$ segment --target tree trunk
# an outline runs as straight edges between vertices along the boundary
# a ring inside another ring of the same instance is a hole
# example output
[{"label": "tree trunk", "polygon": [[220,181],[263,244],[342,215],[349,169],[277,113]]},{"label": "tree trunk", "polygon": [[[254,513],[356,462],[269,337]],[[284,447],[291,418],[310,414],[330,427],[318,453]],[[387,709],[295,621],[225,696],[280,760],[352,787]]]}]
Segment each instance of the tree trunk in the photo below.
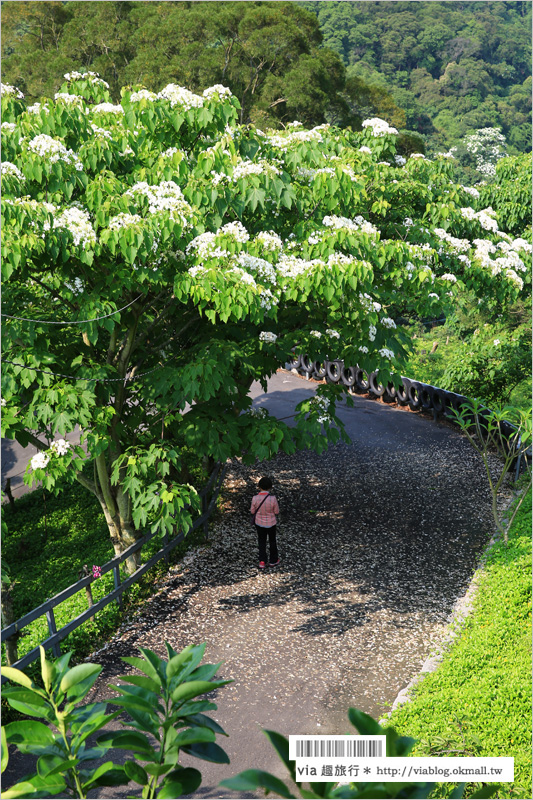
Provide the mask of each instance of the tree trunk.
[{"label": "tree trunk", "polygon": [[[12,595],[13,585],[7,587],[4,583],[2,587],[1,598],[1,605],[2,627],[6,627],[15,621],[12,600]],[[18,660],[18,648],[17,644],[18,638],[18,634],[16,634],[5,641],[6,651],[6,657],[8,666],[10,666]]]}]

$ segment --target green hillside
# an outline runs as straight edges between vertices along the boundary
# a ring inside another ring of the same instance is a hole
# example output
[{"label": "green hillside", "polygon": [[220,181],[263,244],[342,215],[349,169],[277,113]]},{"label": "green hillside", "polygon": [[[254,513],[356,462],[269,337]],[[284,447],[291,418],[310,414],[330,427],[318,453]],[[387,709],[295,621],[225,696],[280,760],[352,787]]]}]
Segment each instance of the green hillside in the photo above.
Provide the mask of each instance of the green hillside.
[{"label": "green hillside", "polygon": [[323,45],[339,53],[347,69],[347,76],[388,92],[405,114],[403,127],[425,134],[430,147],[440,149],[454,145],[466,134],[485,127],[500,127],[507,140],[509,153],[531,151],[531,2],[483,2],[302,2],[303,6],[317,15],[323,37]]}]

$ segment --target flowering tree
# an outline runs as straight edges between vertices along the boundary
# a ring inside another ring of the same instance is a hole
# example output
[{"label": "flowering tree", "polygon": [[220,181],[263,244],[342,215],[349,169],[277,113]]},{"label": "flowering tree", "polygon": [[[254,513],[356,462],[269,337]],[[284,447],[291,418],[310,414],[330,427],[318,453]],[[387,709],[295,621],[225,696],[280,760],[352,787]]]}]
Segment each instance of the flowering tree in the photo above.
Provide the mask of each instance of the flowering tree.
[{"label": "flowering tree", "polygon": [[[92,73],[70,73],[55,98],[27,107],[17,89],[2,85],[2,173],[4,365],[2,373],[4,435],[38,447],[25,479],[53,488],[60,477],[75,478],[100,499],[116,553],[131,544],[146,521],[164,531],[179,521],[186,528],[197,498],[194,488],[179,481],[183,448],[193,448],[199,456],[220,460],[242,453],[250,461],[307,446],[322,448],[343,433],[335,411],[336,386],[320,386],[316,397],[299,404],[293,428],[250,408],[249,387],[256,378],[263,382],[298,349],[314,358],[336,357],[379,373],[386,382],[400,371],[409,342],[394,320],[401,314],[438,314],[464,286],[503,305],[527,290],[531,245],[504,233],[492,208],[475,210],[477,191],[452,184],[449,157],[429,161],[417,153],[407,161],[395,153],[396,130],[380,119],[366,120],[360,134],[323,125],[308,131],[295,121],[281,133],[237,125],[238,101],[221,85],[197,95],[172,84],[156,94],[143,89],[123,90],[121,104],[111,104],[106,83]],[[63,436],[79,424],[82,446],[71,446]]]}]

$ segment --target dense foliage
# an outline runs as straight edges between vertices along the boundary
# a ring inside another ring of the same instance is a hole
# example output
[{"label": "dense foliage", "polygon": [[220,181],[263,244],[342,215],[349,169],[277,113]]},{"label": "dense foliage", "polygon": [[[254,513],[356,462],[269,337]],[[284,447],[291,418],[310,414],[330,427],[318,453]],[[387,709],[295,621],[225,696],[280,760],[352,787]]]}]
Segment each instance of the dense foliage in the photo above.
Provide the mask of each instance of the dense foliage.
[{"label": "dense foliage", "polygon": [[[412,755],[439,755],[456,749],[457,755],[492,756],[513,756],[515,760],[515,780],[512,785],[504,784],[496,796],[506,799],[531,796],[531,492],[514,520],[507,547],[502,540],[491,548],[485,568],[480,578],[474,607],[459,638],[436,671],[428,674],[416,686],[413,700],[393,712],[391,722],[400,732],[408,732],[419,739]],[[440,785],[438,797],[447,797],[451,787]]]},{"label": "dense foliage", "polygon": [[367,84],[386,90],[405,114],[405,127],[427,135],[434,148],[441,149],[456,145],[465,135],[484,128],[500,128],[507,139],[510,153],[531,151],[531,2],[303,2],[302,6],[316,12],[325,45],[341,55],[349,76],[356,76]]},{"label": "dense foliage", "polygon": [[[144,90],[124,91],[121,104],[111,103],[106,82],[91,73],[70,73],[54,99],[27,107],[19,90],[3,85],[2,164],[4,312],[3,426],[6,436],[35,444],[40,452],[32,460],[26,480],[41,479],[50,490],[61,476],[77,479],[99,499],[116,553],[135,540],[142,525],[170,531],[178,520],[186,530],[198,499],[194,488],[183,481],[181,468],[186,447],[207,459],[223,460],[243,453],[248,461],[303,447],[322,448],[343,429],[334,411],[335,386],[320,386],[316,397],[299,404],[295,427],[250,412],[249,386],[287,362],[295,346],[318,359],[331,354],[369,370],[380,369],[384,382],[403,365],[409,342],[394,320],[400,315],[441,314],[461,292],[470,291],[486,308],[501,311],[529,294],[531,243],[507,234],[494,209],[477,207],[478,190],[452,184],[450,158],[400,157],[395,151],[396,130],[377,118],[365,121],[361,134],[324,125],[307,131],[296,121],[283,134],[237,124],[240,103],[220,84],[197,95],[171,84],[157,94]],[[87,453],[61,438],[78,424],[94,465],[93,475],[80,472]]]},{"label": "dense foliage", "polygon": [[58,90],[66,70],[97,71],[109,84],[113,100],[119,100],[121,86],[128,84],[142,84],[158,91],[170,82],[198,91],[212,84],[221,83],[229,87],[240,103],[239,121],[274,126],[297,118],[309,126],[326,122],[326,112],[347,123],[351,120],[348,107],[339,93],[344,88],[345,68],[336,52],[320,47],[322,38],[316,17],[292,2],[110,2],[98,3],[76,2],[7,2],[2,5],[2,35],[3,79],[20,87],[30,99],[37,100]]}]

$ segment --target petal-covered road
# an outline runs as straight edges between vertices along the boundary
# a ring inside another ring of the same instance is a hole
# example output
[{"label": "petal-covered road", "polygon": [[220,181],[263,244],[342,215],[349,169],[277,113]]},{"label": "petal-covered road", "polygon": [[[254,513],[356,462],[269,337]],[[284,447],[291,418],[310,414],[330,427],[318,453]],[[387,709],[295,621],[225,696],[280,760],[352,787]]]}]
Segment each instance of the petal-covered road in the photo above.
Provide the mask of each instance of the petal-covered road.
[{"label": "petal-covered road", "polygon": [[[353,442],[335,446],[321,456],[310,453],[281,455],[263,468],[247,468],[236,462],[229,470],[223,494],[224,512],[211,527],[209,545],[200,548],[175,569],[142,615],[95,659],[105,663],[105,680],[124,671],[117,657],[134,653],[137,647],[146,646],[163,655],[165,639],[177,650],[191,643],[207,642],[206,660],[223,663],[218,676],[235,681],[217,693],[218,710],[214,715],[230,736],[221,742],[230,756],[231,766],[200,765],[205,781],[196,796],[215,797],[238,796],[217,788],[217,782],[251,766],[270,770],[285,778],[283,769],[260,730],[265,727],[287,734],[348,733],[347,710],[352,705],[379,717],[418,670],[442,634],[457,598],[464,594],[492,526],[487,482],[476,454],[459,433],[446,423],[435,423],[416,414],[357,397],[354,408],[340,410]],[[258,479],[265,471],[272,476],[283,514],[278,537],[282,566],[260,573],[257,568],[257,543],[247,510]],[[281,417],[290,414],[296,404],[317,387],[290,373],[280,372],[270,380],[267,396],[257,387],[254,403]],[[102,790],[100,796],[127,796],[115,788],[112,795]]]},{"label": "petal-covered road", "polygon": [[[352,443],[336,445],[322,455],[304,452],[292,456],[280,455],[264,467],[248,468],[236,461],[229,469],[222,496],[224,509],[210,527],[210,541],[173,568],[141,616],[129,621],[109,645],[90,659],[104,664],[104,672],[91,697],[110,696],[106,685],[126,670],[119,657],[134,654],[140,645],[165,655],[165,640],[178,650],[191,643],[207,642],[206,660],[223,663],[218,676],[234,681],[217,692],[218,711],[213,714],[230,736],[220,741],[232,760],[226,767],[188,759],[205,777],[196,797],[255,797],[219,789],[217,782],[253,766],[285,777],[285,772],[261,731],[262,727],[288,734],[348,733],[347,709],[352,705],[379,718],[416,673],[442,635],[456,600],[465,592],[492,527],[489,494],[482,465],[472,447],[451,425],[356,396],[354,408],[340,408]],[[272,476],[282,518],[278,538],[282,565],[262,572],[258,570],[256,534],[250,523],[249,507],[258,479],[266,472]],[[265,406],[279,418],[292,414],[297,403],[315,391],[317,385],[281,370],[270,380],[267,395],[255,386],[254,405]],[[92,797],[126,797],[135,787],[100,789],[91,793]]]}]

